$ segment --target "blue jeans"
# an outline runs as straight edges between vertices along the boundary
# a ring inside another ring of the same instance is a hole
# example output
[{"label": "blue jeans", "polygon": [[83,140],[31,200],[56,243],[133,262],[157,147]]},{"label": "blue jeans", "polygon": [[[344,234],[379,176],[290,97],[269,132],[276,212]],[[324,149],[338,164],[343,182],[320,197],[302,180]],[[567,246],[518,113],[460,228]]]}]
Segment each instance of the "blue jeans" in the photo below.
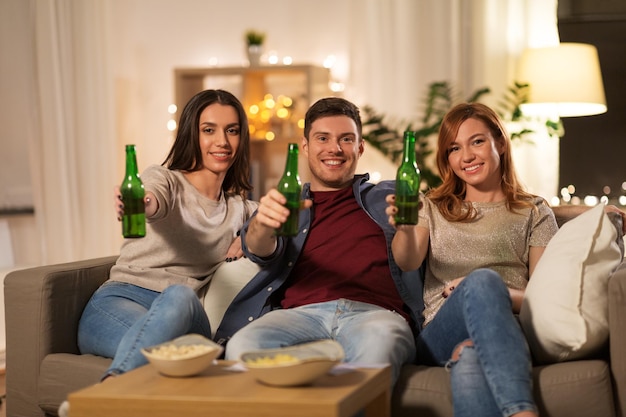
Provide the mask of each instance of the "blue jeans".
[{"label": "blue jeans", "polygon": [[[524,335],[514,314],[508,289],[498,274],[490,269],[478,269],[469,274],[452,292],[432,321],[423,330],[417,338],[417,355],[419,362],[430,365],[450,366],[454,412],[454,416],[508,416],[521,411],[536,411],[532,393],[532,367],[530,354]],[[469,339],[474,346],[462,348],[458,362],[451,361],[452,353],[458,344]]]},{"label": "blue jeans", "polygon": [[413,361],[415,356],[415,342],[411,328],[404,318],[396,313],[371,304],[343,299],[333,301],[313,304],[290,309],[282,309],[271,311],[238,331],[226,345],[226,359],[237,360],[243,352],[261,349],[284,347],[319,340],[332,339],[341,344],[345,352],[345,361],[366,364],[390,364],[392,369],[392,384],[397,380],[402,365]]},{"label": "blue jeans", "polygon": [[147,359],[140,353],[141,348],[161,343],[189,333],[198,333],[210,338],[211,334],[210,324],[202,304],[193,289],[180,285],[170,286],[160,293],[130,284],[118,282],[110,282],[105,284],[96,291],[85,308],[79,323],[78,344],[81,353],[113,358],[113,362],[104,376],[124,373],[147,363]]}]

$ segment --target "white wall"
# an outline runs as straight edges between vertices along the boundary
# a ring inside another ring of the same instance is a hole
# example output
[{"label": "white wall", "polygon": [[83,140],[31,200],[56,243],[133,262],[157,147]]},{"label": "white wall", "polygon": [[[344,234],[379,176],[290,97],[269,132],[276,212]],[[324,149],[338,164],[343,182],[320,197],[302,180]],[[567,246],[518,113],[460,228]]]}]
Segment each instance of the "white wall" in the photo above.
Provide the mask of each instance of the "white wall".
[{"label": "white wall", "polygon": [[[26,54],[22,52],[30,49],[30,42],[31,38],[28,33],[28,26],[24,27],[24,23],[28,21],[28,3],[17,0],[1,0],[0,5],[0,91],[3,109],[1,118],[0,141],[0,209],[27,206],[32,206],[31,176],[28,167],[29,157],[27,143],[27,135],[32,134],[32,130],[27,121],[33,116],[28,110],[33,108],[32,97],[29,93],[32,80],[33,54]],[[21,122],[8,123],[17,120]]]},{"label": "white wall", "polygon": [[[1,0],[0,5],[0,95],[3,109],[0,113],[0,187],[0,209],[16,209],[33,206],[28,138],[35,133],[32,121],[37,116],[33,113],[34,105],[32,91],[34,67],[29,19],[30,9],[28,3],[18,0]],[[0,243],[4,256],[0,266],[9,267],[16,265],[34,265],[40,262],[40,248],[37,242],[36,224],[33,216],[21,215],[2,218],[3,232],[0,236]],[[11,248],[10,254],[7,247]]]}]

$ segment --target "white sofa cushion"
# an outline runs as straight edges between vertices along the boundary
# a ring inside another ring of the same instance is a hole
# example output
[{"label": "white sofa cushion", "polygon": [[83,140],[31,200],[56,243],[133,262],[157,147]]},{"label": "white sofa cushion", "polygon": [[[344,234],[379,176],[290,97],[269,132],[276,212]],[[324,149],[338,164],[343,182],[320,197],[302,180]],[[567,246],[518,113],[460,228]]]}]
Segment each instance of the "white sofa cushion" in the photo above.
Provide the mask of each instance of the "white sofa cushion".
[{"label": "white sofa cushion", "polygon": [[608,279],[623,260],[623,250],[618,243],[618,231],[604,211],[604,205],[598,205],[564,224],[549,243],[528,284],[520,312],[520,321],[535,360],[542,363],[577,359],[591,354],[604,345],[608,337]]},{"label": "white sofa cushion", "polygon": [[210,323],[213,337],[217,330],[226,310],[234,298],[239,292],[256,274],[259,270],[259,266],[255,264],[247,258],[241,258],[232,262],[224,262],[218,267],[206,289],[205,293],[200,295]]}]

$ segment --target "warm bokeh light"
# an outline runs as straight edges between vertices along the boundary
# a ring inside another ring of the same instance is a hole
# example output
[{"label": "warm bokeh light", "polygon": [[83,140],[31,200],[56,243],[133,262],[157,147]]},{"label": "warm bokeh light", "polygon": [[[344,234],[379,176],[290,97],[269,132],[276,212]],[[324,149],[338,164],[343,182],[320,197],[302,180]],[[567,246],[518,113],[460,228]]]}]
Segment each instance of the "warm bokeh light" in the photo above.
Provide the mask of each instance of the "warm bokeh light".
[{"label": "warm bokeh light", "polygon": [[560,205],[561,201],[558,196],[553,196],[550,202],[551,206],[556,206]]},{"label": "warm bokeh light", "polygon": [[374,171],[370,173],[370,181],[373,183],[378,183],[382,179],[382,175],[381,173],[377,171]]},{"label": "warm bokeh light", "polygon": [[168,113],[171,114],[175,114],[177,111],[177,106],[174,104],[170,104],[168,107]]},{"label": "warm bokeh light", "polygon": [[293,101],[290,97],[282,95],[278,97],[280,102],[284,107],[291,107],[293,103]]},{"label": "warm bokeh light", "polygon": [[167,123],[167,128],[169,131],[173,131],[176,130],[177,126],[177,122],[173,119],[169,119]]},{"label": "warm bokeh light", "polygon": [[268,107],[260,112],[260,118],[263,123],[268,123],[270,120],[272,116],[272,112]]},{"label": "warm bokeh light", "polygon": [[272,141],[277,137],[284,137],[302,134],[297,130],[302,129],[299,123],[302,114],[297,114],[297,108],[294,101],[291,97],[284,95],[279,95],[276,97],[269,93],[264,95],[263,100],[248,106],[248,115],[251,137],[252,139]]},{"label": "warm bokeh light", "polygon": [[273,97],[270,96],[265,99],[265,107],[269,109],[273,109],[275,107],[276,103],[273,98]]},{"label": "warm bokeh light", "polygon": [[323,66],[326,68],[332,68],[334,65],[336,61],[336,57],[333,55],[328,55],[325,59],[323,63]]},{"label": "warm bokeh light", "polygon": [[341,92],[345,90],[345,86],[343,83],[337,82],[331,82],[330,81],[329,86],[332,92]]},{"label": "warm bokeh light", "polygon": [[269,53],[268,59],[268,63],[272,65],[274,65],[278,63],[279,62],[279,58],[275,51],[273,51]]}]

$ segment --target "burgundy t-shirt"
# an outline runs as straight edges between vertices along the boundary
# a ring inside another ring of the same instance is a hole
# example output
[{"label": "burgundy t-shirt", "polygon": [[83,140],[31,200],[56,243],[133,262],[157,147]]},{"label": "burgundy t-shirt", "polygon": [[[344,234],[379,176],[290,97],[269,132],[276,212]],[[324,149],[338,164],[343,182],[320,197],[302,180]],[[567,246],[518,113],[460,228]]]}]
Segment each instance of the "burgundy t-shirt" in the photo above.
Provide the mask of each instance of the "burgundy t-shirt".
[{"label": "burgundy t-shirt", "polygon": [[288,284],[281,304],[283,308],[291,308],[309,304],[335,300],[342,298],[373,304],[398,313],[409,319],[403,308],[403,302],[397,290],[389,269],[385,238],[382,230],[358,204],[352,192],[352,187],[337,191],[312,192],[313,204],[313,218],[308,237],[298,260],[288,279]]}]

